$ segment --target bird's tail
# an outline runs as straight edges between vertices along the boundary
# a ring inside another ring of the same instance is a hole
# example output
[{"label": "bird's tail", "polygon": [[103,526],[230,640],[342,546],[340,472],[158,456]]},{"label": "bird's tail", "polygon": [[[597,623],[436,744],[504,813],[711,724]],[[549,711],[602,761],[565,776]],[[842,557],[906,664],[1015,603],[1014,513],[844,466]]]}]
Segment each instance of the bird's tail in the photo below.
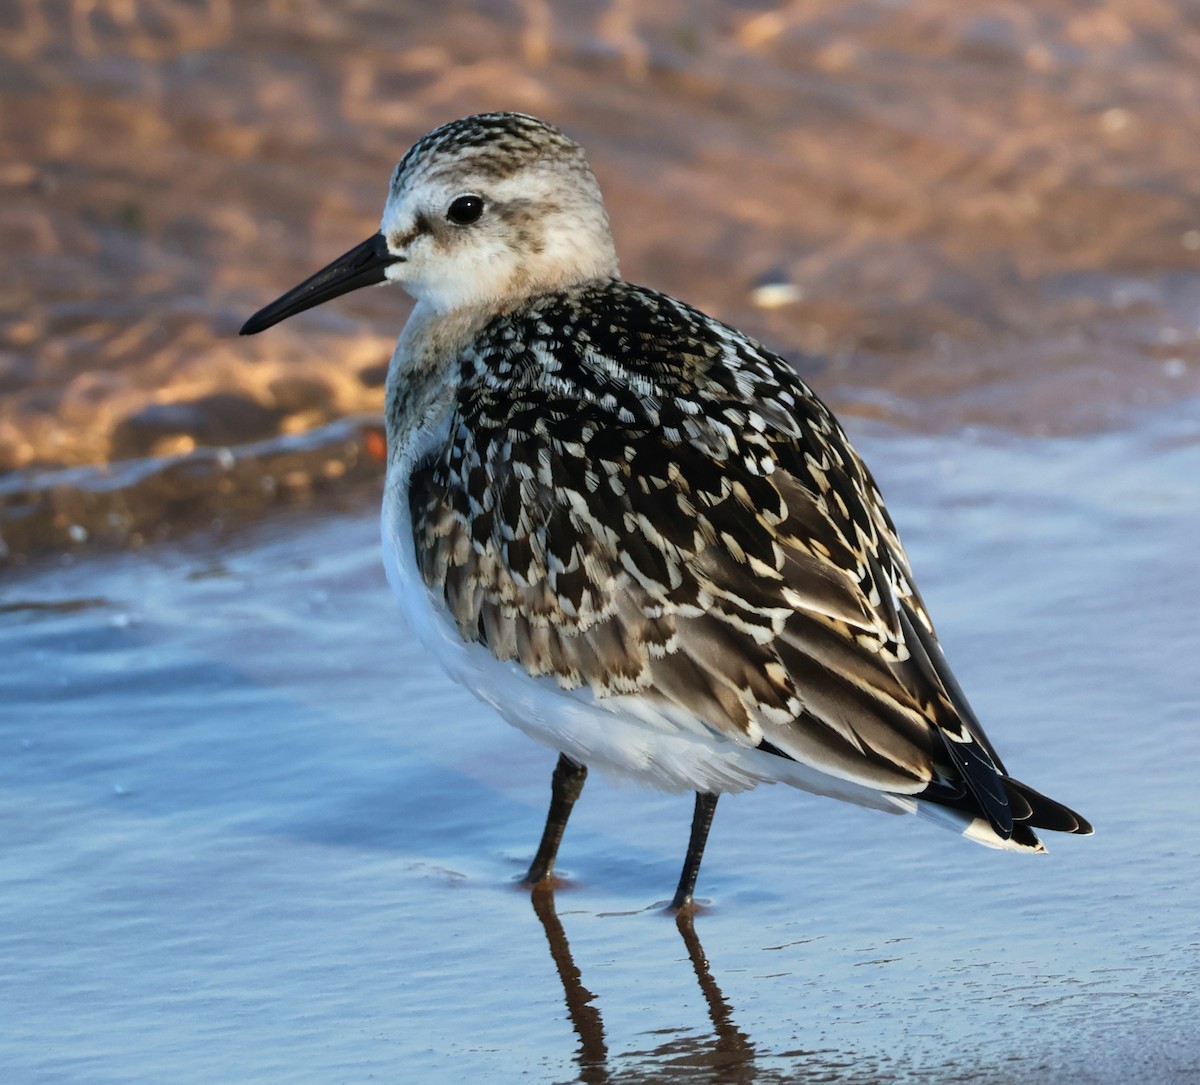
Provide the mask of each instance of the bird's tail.
[{"label": "bird's tail", "polygon": [[1034,829],[1088,835],[1093,832],[1093,827],[1082,815],[1013,778],[1000,775],[999,780],[1004,789],[1012,819],[1011,833],[1006,835],[998,830],[993,820],[983,816],[971,791],[956,793],[932,787],[918,797],[917,812],[958,829],[966,837],[985,846],[1029,853],[1041,853],[1046,850]]}]

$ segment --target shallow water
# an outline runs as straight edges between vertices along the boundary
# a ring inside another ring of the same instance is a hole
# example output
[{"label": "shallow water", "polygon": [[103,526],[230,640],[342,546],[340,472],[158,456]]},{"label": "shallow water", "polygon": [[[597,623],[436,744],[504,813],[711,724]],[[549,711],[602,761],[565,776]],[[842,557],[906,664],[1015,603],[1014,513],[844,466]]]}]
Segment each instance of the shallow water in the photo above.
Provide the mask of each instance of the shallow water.
[{"label": "shallow water", "polygon": [[386,1080],[989,1082],[1188,1082],[1200,1075],[1196,801],[1200,564],[1200,423],[1190,401],[1110,435],[1019,439],[995,430],[918,437],[875,422],[851,427],[880,476],[952,662],[1012,771],[1094,819],[1095,838],[1052,838],[1044,860],[987,851],[911,818],[892,818],[775,787],[722,801],[701,878],[692,946],[659,910],[673,887],[691,813],[689,800],[589,782],[562,849],[567,884],[537,913],[514,884],[539,835],[553,759],[441,676],[408,637],[379,572],[374,493],[355,493],[321,516],[286,512],[233,534],[28,570],[0,587],[0,818],[6,842],[0,872],[0,1063],[9,1082],[294,1082]]}]

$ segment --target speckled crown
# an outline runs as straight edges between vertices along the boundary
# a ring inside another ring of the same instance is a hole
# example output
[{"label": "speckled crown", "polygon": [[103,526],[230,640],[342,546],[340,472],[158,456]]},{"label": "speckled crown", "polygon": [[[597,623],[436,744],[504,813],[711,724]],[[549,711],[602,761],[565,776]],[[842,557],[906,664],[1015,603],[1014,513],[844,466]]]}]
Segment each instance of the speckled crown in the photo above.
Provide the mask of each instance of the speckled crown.
[{"label": "speckled crown", "polygon": [[400,161],[391,182],[391,191],[397,194],[423,164],[449,157],[460,161],[465,157],[472,157],[472,166],[494,179],[507,176],[533,159],[554,152],[564,153],[585,162],[583,149],[556,127],[529,115],[512,112],[494,112],[473,115],[450,122],[435,129],[413,144]]}]

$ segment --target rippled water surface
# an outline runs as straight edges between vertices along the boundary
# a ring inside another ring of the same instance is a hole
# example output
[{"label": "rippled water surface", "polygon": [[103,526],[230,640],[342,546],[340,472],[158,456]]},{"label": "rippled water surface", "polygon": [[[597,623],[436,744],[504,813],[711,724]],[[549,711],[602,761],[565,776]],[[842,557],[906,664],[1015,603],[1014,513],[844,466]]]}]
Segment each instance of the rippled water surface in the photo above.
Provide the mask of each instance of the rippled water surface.
[{"label": "rippled water surface", "polygon": [[[0,1081],[24,1083],[461,1081],[1182,1082],[1199,1080],[1200,643],[1200,17],[1187,0],[737,3],[480,3],[173,0],[0,0],[0,741]],[[356,293],[247,341],[234,335],[246,315],[375,229],[390,165],[428,127],[471,111],[516,107],[558,122],[587,147],[606,193],[625,273],[746,328],[789,356],[840,413],[879,477],[954,667],[1012,771],[1093,819],[1095,838],[1052,838],[1045,860],[993,853],[929,827],[774,788],[722,800],[700,879],[704,911],[683,931],[662,913],[684,851],[691,801],[589,782],[562,849],[566,886],[534,900],[514,886],[539,836],[553,759],[444,679],[412,643],[384,585],[376,550],[382,370],[408,306],[393,290]]]},{"label": "rippled water surface", "polygon": [[1010,767],[1095,820],[1095,838],[1054,838],[1044,860],[986,851],[938,829],[775,788],[723,800],[701,877],[696,947],[659,910],[673,888],[690,818],[689,800],[588,783],[560,860],[570,883],[537,913],[515,885],[539,834],[553,758],[446,681],[411,643],[381,580],[372,500],[319,516],[283,515],[233,537],[43,568],[0,591],[0,679],[8,703],[0,726],[4,925],[0,932],[0,1059],[11,1081],[697,1080],[1185,1082],[1199,1073],[1196,798],[1200,565],[1191,546],[1200,529],[1200,430],[1192,403],[1119,435],[1017,440],[1001,434],[908,437],[876,425],[863,435],[910,545],[949,654]]}]

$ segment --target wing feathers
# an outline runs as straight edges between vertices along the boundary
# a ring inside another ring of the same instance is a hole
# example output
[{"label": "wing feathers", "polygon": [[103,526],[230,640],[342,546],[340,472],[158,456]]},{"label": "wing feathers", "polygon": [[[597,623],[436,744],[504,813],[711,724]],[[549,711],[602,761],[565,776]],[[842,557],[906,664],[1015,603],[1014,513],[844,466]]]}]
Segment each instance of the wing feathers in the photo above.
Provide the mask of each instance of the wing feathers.
[{"label": "wing feathers", "polygon": [[[984,816],[998,837],[1033,847],[1030,825],[1081,833],[1091,828],[1071,811],[1004,776],[1004,770],[945,661],[909,571],[908,560],[870,476],[830,413],[783,361],[746,338],[662,296],[616,281],[530,304],[529,328],[490,339],[486,330],[467,359],[448,446],[411,476],[410,500],[417,553],[428,589],[443,597],[463,636],[567,688],[589,687],[600,700],[634,693],[742,745],[759,746],[849,780]],[[572,313],[569,331],[553,334],[558,310]]]}]

